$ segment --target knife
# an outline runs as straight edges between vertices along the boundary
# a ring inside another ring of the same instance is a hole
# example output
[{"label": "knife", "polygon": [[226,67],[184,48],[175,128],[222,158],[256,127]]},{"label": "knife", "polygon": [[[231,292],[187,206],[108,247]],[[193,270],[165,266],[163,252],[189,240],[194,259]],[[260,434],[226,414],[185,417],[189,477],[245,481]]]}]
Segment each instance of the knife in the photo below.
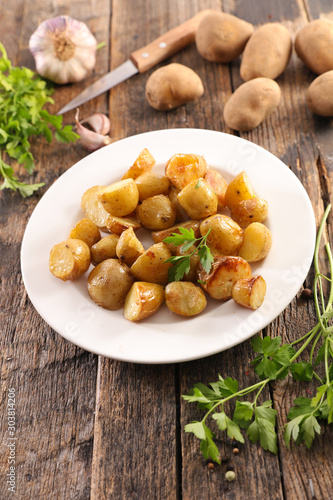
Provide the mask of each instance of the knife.
[{"label": "knife", "polygon": [[115,69],[108,73],[88,87],[56,113],[58,115],[63,114],[79,106],[110,89],[136,74],[145,72],[163,60],[179,51],[194,41],[197,28],[202,18],[213,10],[207,9],[201,11],[184,23],[172,29],[152,42],[140,49],[133,52],[128,60]]}]

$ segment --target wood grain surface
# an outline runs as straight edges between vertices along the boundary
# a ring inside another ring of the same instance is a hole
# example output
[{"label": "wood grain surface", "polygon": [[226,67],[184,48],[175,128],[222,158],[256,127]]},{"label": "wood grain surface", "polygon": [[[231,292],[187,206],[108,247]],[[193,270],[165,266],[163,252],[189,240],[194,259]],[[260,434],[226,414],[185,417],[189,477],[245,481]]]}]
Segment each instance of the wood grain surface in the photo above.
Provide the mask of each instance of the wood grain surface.
[{"label": "wood grain surface", "polygon": [[[6,190],[0,191],[0,499],[165,499],[185,500],[232,499],[333,499],[333,427],[323,425],[321,435],[316,437],[311,450],[293,445],[288,451],[279,432],[278,452],[276,456],[251,443],[237,444],[238,454],[233,454],[234,442],[218,435],[217,444],[221,451],[222,465],[209,468],[200,453],[198,440],[184,432],[184,425],[200,417],[200,411],[180,398],[197,382],[209,383],[221,375],[237,378],[242,386],[257,380],[250,363],[254,356],[249,340],[225,352],[200,360],[172,365],[136,365],[96,356],[79,348],[60,337],[38,315],[25,291],[20,270],[20,245],[30,215],[44,192],[69,167],[88,154],[80,144],[49,144],[37,137],[31,146],[38,165],[28,182],[45,182],[45,187],[28,199]],[[94,73],[83,82],[55,88],[55,104],[48,109],[54,113],[87,86],[111,69],[126,61],[132,52],[204,9],[224,10],[258,26],[267,22],[281,21],[293,35],[312,19],[333,16],[333,2],[326,0],[165,0],[161,2],[154,0],[3,0],[0,4],[0,38],[14,64],[34,68],[34,62],[28,48],[29,37],[41,21],[62,14],[84,21],[104,47],[99,50]],[[278,110],[253,131],[239,135],[267,149],[287,164],[303,184],[310,197],[318,225],[327,202],[332,202],[333,142],[332,120],[314,116],[306,106],[305,93],[314,76],[301,62],[293,52],[288,68],[277,80],[283,92]],[[112,141],[147,131],[179,127],[209,129],[235,134],[223,122],[223,107],[232,93],[242,82],[239,75],[239,59],[228,65],[216,64],[203,60],[192,44],[157,67],[172,61],[188,65],[200,75],[206,92],[200,99],[170,112],[159,112],[150,108],[145,99],[145,83],[154,69],[134,77],[81,107],[82,118],[97,111],[110,114]],[[301,289],[290,305],[262,334],[282,337],[284,341],[293,341],[306,333],[316,323],[314,303],[301,297]],[[307,390],[314,395],[316,385],[288,380],[271,383],[263,398],[273,400],[273,406],[278,412],[278,429],[284,425],[293,400]],[[9,388],[14,388],[16,395],[16,494],[7,490],[8,461],[6,404]],[[235,470],[237,480],[229,484],[225,479],[226,470]],[[73,124],[75,110],[64,115],[65,123]],[[312,287],[314,274],[312,268],[304,286]],[[327,227],[327,238],[332,238],[332,216]]]}]

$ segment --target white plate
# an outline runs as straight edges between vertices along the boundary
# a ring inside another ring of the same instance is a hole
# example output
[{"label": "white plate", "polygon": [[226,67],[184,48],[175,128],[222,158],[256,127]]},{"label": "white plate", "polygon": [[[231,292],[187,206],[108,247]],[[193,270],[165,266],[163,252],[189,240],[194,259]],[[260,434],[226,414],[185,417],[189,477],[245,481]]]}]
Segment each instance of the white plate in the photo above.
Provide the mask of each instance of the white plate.
[{"label": "white plate", "polygon": [[[227,349],[246,340],[274,320],[289,304],[303,283],[311,264],[314,249],[316,232],[314,215],[310,200],[303,186],[289,168],[273,155],[256,145],[234,136],[212,131],[193,129],[172,129],[145,133],[118,141],[86,157],[67,171],[49,188],[36,207],[28,223],[22,243],[21,262],[23,279],[30,298],[37,311],[52,328],[69,341],[91,352],[111,358],[135,363],[168,363],[186,361],[204,357]],[[273,247],[265,260],[252,266],[253,272],[262,274],[267,284],[267,293],[263,305],[256,311],[250,311],[237,305],[231,300],[223,303],[212,300],[202,314],[189,320],[170,313],[164,305],[153,317],[138,323],[132,323],[124,319],[122,310],[108,311],[97,306],[89,297],[86,286],[86,275],[75,282],[63,282],[52,275],[48,268],[49,252],[53,245],[64,240],[75,223],[84,216],[80,207],[81,196],[90,186],[108,184],[118,180],[133,162],[141,150],[147,147],[161,168],[174,153],[196,153],[204,156],[211,167],[220,170],[229,180],[243,170],[247,172],[256,193],[267,200],[269,205],[269,216],[266,222],[273,235]]]}]

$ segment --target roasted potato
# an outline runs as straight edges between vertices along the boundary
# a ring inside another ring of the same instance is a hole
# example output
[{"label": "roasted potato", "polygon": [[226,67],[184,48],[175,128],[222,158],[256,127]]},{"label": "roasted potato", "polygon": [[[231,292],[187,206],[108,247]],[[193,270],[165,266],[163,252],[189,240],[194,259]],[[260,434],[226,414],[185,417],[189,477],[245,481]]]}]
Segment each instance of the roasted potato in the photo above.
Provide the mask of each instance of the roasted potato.
[{"label": "roasted potato", "polygon": [[157,110],[162,110],[167,111],[175,108],[190,101],[198,98],[203,94],[204,90],[202,82],[199,76],[190,68],[181,64],[176,63],[172,63],[168,65],[160,67],[151,74],[147,81],[145,91],[146,98],[150,106]]},{"label": "roasted potato", "polygon": [[248,81],[260,77],[265,77],[274,80],[286,69],[291,55],[292,47],[292,39],[289,30],[281,23],[276,22],[265,24],[256,29],[249,39],[244,50],[240,67],[240,74],[243,80]]},{"label": "roasted potato", "polygon": [[69,237],[71,239],[79,239],[85,242],[88,246],[90,248],[101,239],[101,235],[99,230],[97,226],[88,218],[84,218],[77,222],[70,232]]},{"label": "roasted potato", "polygon": [[125,318],[131,321],[137,321],[148,318],[158,310],[164,301],[165,296],[164,287],[158,284],[140,281],[133,284],[127,295],[124,306],[124,314]]},{"label": "roasted potato", "polygon": [[230,299],[232,295],[232,288],[234,283],[241,278],[250,278],[252,273],[249,263],[240,257],[232,256],[215,256],[210,272],[208,274],[199,264],[198,269],[198,278],[202,287],[213,299],[220,300]]},{"label": "roasted potato", "polygon": [[137,212],[136,212],[141,224],[146,228],[156,231],[166,229],[170,227],[174,224],[176,217],[176,210],[168,197],[164,195],[158,195],[145,199],[137,208]]},{"label": "roasted potato", "polygon": [[333,69],[317,77],[311,84],[308,89],[307,94],[307,105],[315,114],[326,117],[333,116]]},{"label": "roasted potato", "polygon": [[226,63],[230,62],[239,56],[243,52],[244,48],[254,29],[253,25],[232,15],[222,12],[213,12],[206,15],[200,22],[196,32],[195,40],[197,49],[203,58],[213,62],[222,63]]},{"label": "roasted potato", "polygon": [[270,230],[263,224],[258,222],[254,222],[249,225],[244,231],[243,240],[241,247],[239,249],[239,255],[243,258],[249,262],[256,262],[261,260],[265,258],[268,254],[271,248],[272,244],[272,235]]},{"label": "roasted potato", "polygon": [[255,310],[262,305],[265,297],[266,291],[266,283],[262,276],[258,275],[250,278],[241,278],[237,280],[234,284],[232,288],[232,297],[234,301],[238,304],[250,309]]},{"label": "roasted potato", "polygon": [[181,190],[188,184],[205,176],[208,168],[206,160],[201,155],[187,154],[175,154],[168,160],[165,170],[165,175],[176,188]]},{"label": "roasted potato", "polygon": [[[189,230],[193,229],[194,234],[195,238],[200,238],[200,221],[192,220],[188,220],[188,221],[175,225],[165,230],[154,232],[152,232],[152,240],[156,243],[164,242],[165,238],[170,237],[173,233],[180,234],[179,227],[183,227]],[[169,243],[165,243],[171,253],[171,254],[175,255],[177,251],[177,246]]]},{"label": "roasted potato", "polygon": [[295,50],[298,56],[308,68],[318,75],[333,70],[333,55],[332,51],[333,39],[333,21],[326,19],[316,19],[307,24],[297,32],[295,39]]},{"label": "roasted potato", "polygon": [[241,228],[247,227],[250,223],[255,222],[263,222],[266,218],[268,214],[268,205],[267,201],[257,197],[243,200],[233,207],[231,211],[231,217],[234,221],[238,223]]},{"label": "roasted potato", "polygon": [[142,244],[136,236],[132,227],[130,227],[121,234],[117,243],[116,248],[116,252],[117,256],[121,262],[123,262],[129,266],[131,266],[139,256],[143,254],[145,250]]},{"label": "roasted potato", "polygon": [[236,255],[242,243],[243,239],[243,232],[239,225],[228,216],[223,214],[216,214],[202,221],[200,227],[200,231],[202,236],[206,235],[210,229],[210,233],[207,237],[207,244],[211,249],[213,254],[228,255]]},{"label": "roasted potato", "polygon": [[164,243],[157,243],[152,246],[134,262],[130,269],[132,274],[137,280],[164,285],[168,284],[168,273],[171,263],[166,261],[171,257],[171,254],[167,247]]},{"label": "roasted potato", "polygon": [[91,252],[92,262],[95,266],[104,260],[117,257],[116,251],[116,247],[119,239],[119,236],[115,234],[111,234],[104,237],[99,241],[91,247]]},{"label": "roasted potato", "polygon": [[134,281],[134,279],[127,265],[121,262],[117,259],[107,259],[97,265],[89,274],[87,282],[88,291],[91,298],[100,306],[109,310],[116,310],[123,306],[127,295]]},{"label": "roasted potato", "polygon": [[109,213],[105,209],[98,197],[98,195],[105,186],[93,186],[86,191],[83,195],[81,199],[81,206],[87,218],[89,218],[99,229],[106,230],[108,225],[109,219]]},{"label": "roasted potato", "polygon": [[140,153],[133,164],[129,169],[124,175],[121,179],[126,179],[130,178],[135,179],[144,173],[150,171],[156,163],[154,158],[148,149],[144,148]]},{"label": "roasted potato", "polygon": [[107,228],[111,233],[115,234],[120,235],[127,229],[131,227],[135,230],[140,228],[141,226],[140,222],[136,219],[131,217],[122,218],[109,215],[107,222]]},{"label": "roasted potato", "polygon": [[177,197],[182,208],[186,211],[190,218],[202,220],[217,212],[218,201],[217,196],[210,184],[202,178],[200,178],[191,182],[181,190]]},{"label": "roasted potato", "polygon": [[234,178],[229,184],[225,194],[225,202],[228,208],[232,209],[240,203],[241,201],[251,199],[255,196],[251,183],[247,174],[243,171],[234,177]]},{"label": "roasted potato", "polygon": [[134,180],[129,178],[112,184],[100,190],[97,196],[107,212],[112,215],[118,217],[124,217],[132,213],[137,207],[139,200],[139,192],[136,184]]},{"label": "roasted potato", "polygon": [[69,239],[56,245],[51,249],[49,259],[49,269],[54,276],[64,281],[77,279],[87,271],[91,262],[91,256],[89,247],[85,242],[79,239]]},{"label": "roasted potato", "polygon": [[225,200],[225,195],[228,185],[227,181],[224,178],[219,172],[213,169],[208,169],[208,170],[204,177],[205,181],[209,184],[217,195],[218,205],[218,209],[223,209],[226,207]]},{"label": "roasted potato", "polygon": [[246,82],[241,85],[236,90],[231,96],[224,107],[224,120],[229,128],[239,131],[248,131],[254,129],[260,124],[278,107],[281,96],[281,91],[279,85],[272,79],[261,77]]},{"label": "roasted potato", "polygon": [[185,221],[189,219],[189,217],[185,210],[182,208],[179,202],[177,197],[179,193],[181,190],[175,187],[176,186],[171,186],[168,196],[170,200],[174,206],[176,211],[176,221]]},{"label": "roasted potato", "polygon": [[196,315],[200,313],[205,309],[207,302],[205,295],[202,290],[191,282],[181,281],[175,281],[168,284],[165,289],[165,298],[166,304],[170,311],[179,315],[188,317]]},{"label": "roasted potato", "polygon": [[155,173],[151,172],[147,172],[143,174],[136,178],[135,182],[137,186],[139,194],[139,201],[143,201],[148,198],[158,195],[162,194],[167,195],[169,191],[171,185],[169,180],[164,176],[160,176]]}]

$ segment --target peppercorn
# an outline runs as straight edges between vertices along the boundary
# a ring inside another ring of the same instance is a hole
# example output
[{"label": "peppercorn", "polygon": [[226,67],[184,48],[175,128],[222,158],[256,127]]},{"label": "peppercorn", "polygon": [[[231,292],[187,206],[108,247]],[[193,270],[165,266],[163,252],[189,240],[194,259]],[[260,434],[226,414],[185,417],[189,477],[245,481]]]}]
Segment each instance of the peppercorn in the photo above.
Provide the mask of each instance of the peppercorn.
[{"label": "peppercorn", "polygon": [[301,292],[302,297],[307,299],[312,297],[313,293],[311,289],[305,288],[304,290],[303,288],[302,294]]}]

